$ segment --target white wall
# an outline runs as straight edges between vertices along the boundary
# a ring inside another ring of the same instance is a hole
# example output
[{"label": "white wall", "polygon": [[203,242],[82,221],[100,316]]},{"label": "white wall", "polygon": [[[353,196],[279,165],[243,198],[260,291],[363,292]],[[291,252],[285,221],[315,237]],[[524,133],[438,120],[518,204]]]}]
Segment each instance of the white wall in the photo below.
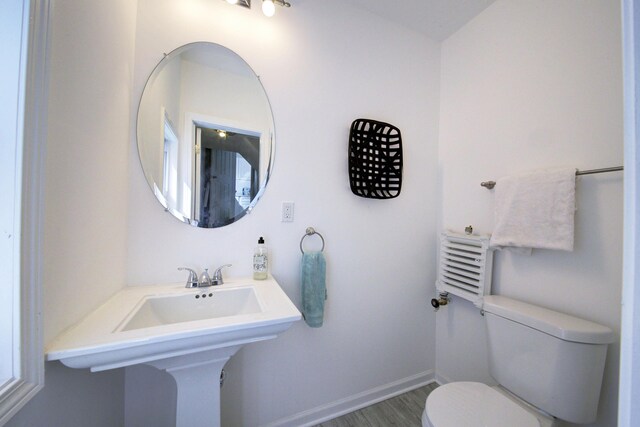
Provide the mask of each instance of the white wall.
[{"label": "white wall", "polygon": [[[95,0],[87,1],[56,0],[51,14],[50,79],[46,157],[44,234],[42,281],[44,289],[43,314],[45,345],[59,333],[79,320],[126,284],[126,238],[130,103],[135,15],[135,3],[128,0],[104,2]],[[9,422],[9,426],[112,426],[121,424],[123,417],[123,376],[120,370],[97,376],[65,368],[56,362],[46,364],[45,388]]]},{"label": "white wall", "polygon": [[[289,9],[278,8],[276,17],[267,20],[255,6],[252,11],[218,2],[199,0],[139,0],[133,101],[135,105],[148,75],[163,53],[194,40],[213,41],[235,50],[259,74],[271,101],[276,125],[276,155],[274,174],[262,199],[251,214],[226,228],[207,230],[190,228],[164,213],[149,191],[139,166],[133,140],[130,151],[131,172],[129,201],[128,282],[133,285],[186,279],[176,268],[183,265],[200,269],[232,263],[227,276],[250,275],[252,250],[261,234],[271,250],[271,271],[294,302],[299,302],[299,242],[307,226],[314,226],[326,239],[328,291],[325,325],[320,329],[310,329],[302,322],[274,341],[246,346],[227,366],[228,379],[223,392],[223,419],[230,425],[262,425],[309,410],[320,416],[346,404],[338,401],[365,392],[377,397],[377,388],[429,379],[434,365],[434,319],[426,298],[431,297],[434,279],[437,157],[439,46],[415,33],[333,0],[326,2],[298,2]],[[380,119],[398,126],[403,133],[405,162],[403,191],[399,198],[387,201],[365,200],[350,193],[347,172],[348,129],[353,120],[360,117]],[[295,201],[295,223],[280,223],[280,203]],[[300,425],[302,418],[296,418],[290,425]]]},{"label": "white wall", "polygon": [[[481,187],[479,182],[526,170],[564,165],[584,169],[622,165],[622,84],[619,3],[614,0],[517,1],[499,0],[442,44],[441,117],[439,151],[442,180],[442,228],[461,230],[470,223],[479,233],[490,233],[493,226],[493,193]],[[496,252],[494,268],[494,292],[534,303],[599,322],[619,332],[622,240],[622,173],[578,177],[575,251],[571,253],[537,250],[529,257],[506,252]],[[492,381],[488,373],[483,319],[471,304],[454,298],[453,303],[437,315],[437,370],[441,381],[467,379]],[[610,346],[597,426],[616,425],[618,347],[617,343]]]},{"label": "white wall", "polygon": [[121,426],[124,418],[124,371],[120,370],[92,373],[87,370],[70,369],[57,362],[46,364],[45,388],[29,401],[4,427],[78,427],[91,426],[108,427]]},{"label": "white wall", "polygon": [[51,67],[46,174],[46,208],[44,239],[45,343],[93,309],[126,284],[127,220],[127,201],[130,107],[135,9],[128,0],[121,0],[107,4],[101,1],[79,2],[71,0],[60,0],[55,3],[52,19]]}]

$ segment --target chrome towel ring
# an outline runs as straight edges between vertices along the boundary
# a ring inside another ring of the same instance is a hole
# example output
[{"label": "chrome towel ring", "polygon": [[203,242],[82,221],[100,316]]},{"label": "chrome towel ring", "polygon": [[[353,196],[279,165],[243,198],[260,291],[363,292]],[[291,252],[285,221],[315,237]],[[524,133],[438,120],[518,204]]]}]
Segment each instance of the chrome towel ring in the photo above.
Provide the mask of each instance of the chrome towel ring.
[{"label": "chrome towel ring", "polygon": [[324,250],[325,245],[325,241],[323,237],[320,233],[316,232],[314,228],[312,227],[307,227],[305,233],[302,238],[300,242],[300,249],[303,254],[305,253],[303,247],[303,242],[304,240],[307,236],[318,235],[322,241],[322,245],[321,252],[325,251]]}]

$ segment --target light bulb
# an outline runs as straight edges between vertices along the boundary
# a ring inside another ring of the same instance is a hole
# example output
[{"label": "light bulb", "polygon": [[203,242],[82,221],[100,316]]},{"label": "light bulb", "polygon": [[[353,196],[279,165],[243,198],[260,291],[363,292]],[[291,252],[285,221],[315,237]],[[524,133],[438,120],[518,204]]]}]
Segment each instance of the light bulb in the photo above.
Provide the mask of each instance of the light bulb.
[{"label": "light bulb", "polygon": [[262,6],[262,10],[265,16],[270,17],[272,17],[275,13],[275,5],[273,1],[271,0],[263,0]]},{"label": "light bulb", "polygon": [[218,134],[220,138],[226,138],[227,134],[226,131],[222,130],[218,130]]},{"label": "light bulb", "polygon": [[227,2],[228,3],[234,5],[238,3],[238,0],[226,0]]}]

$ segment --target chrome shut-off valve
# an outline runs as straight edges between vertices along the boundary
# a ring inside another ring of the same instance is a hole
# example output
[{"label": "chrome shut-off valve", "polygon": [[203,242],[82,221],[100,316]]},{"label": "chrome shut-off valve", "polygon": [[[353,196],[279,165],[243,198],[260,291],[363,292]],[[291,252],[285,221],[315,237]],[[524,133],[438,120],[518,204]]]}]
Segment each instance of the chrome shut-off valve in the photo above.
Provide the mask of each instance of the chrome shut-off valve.
[{"label": "chrome shut-off valve", "polygon": [[447,305],[449,301],[449,297],[447,292],[440,292],[439,294],[439,298],[435,298],[431,299],[431,304],[435,311],[439,311],[440,306],[445,306]]}]

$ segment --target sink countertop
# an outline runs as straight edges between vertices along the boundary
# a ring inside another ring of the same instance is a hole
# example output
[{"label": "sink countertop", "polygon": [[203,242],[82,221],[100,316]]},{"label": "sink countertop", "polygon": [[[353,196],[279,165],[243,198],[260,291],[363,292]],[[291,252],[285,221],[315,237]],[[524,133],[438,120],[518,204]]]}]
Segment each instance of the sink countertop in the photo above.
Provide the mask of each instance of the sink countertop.
[{"label": "sink countertop", "polygon": [[[150,345],[172,354],[192,352],[193,347],[212,348],[226,346],[228,340],[251,342],[271,338],[274,334],[287,329],[291,323],[301,319],[301,314],[274,279],[270,276],[266,281],[241,278],[226,280],[224,285],[204,288],[185,288],[184,283],[126,287],[78,323],[62,333],[46,347],[46,361],[59,360],[71,367],[89,367],[94,371],[116,368],[159,358],[142,349]],[[190,294],[215,293],[223,292],[242,287],[253,287],[261,307],[261,312],[177,323],[123,331],[120,330],[141,304],[149,297],[176,296]],[[122,350],[139,354],[124,358],[112,356]],[[93,358],[90,362],[82,359]]]}]

